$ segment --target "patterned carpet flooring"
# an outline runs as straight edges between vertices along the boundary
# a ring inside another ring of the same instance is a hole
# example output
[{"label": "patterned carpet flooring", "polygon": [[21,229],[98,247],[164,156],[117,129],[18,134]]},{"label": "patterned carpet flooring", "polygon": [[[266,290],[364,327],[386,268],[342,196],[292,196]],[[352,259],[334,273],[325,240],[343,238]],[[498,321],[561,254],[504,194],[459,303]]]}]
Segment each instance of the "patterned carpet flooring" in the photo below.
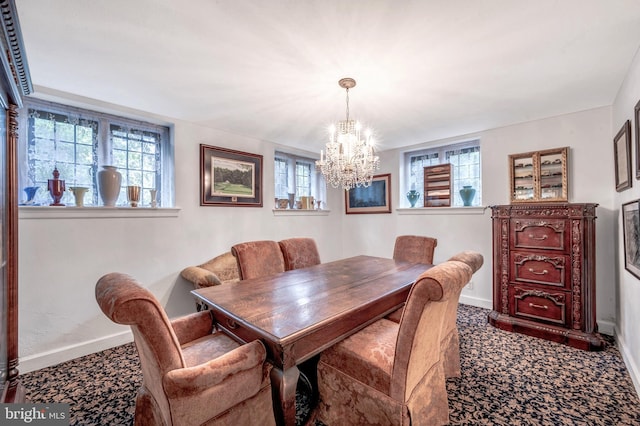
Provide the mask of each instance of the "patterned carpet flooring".
[{"label": "patterned carpet flooring", "polygon": [[[458,319],[461,342],[462,377],[447,381],[451,425],[640,425],[640,401],[617,348],[612,344],[602,352],[587,352],[539,339],[495,329],[487,323],[488,310],[460,304]],[[128,344],[22,375],[21,380],[27,390],[27,398],[30,402],[41,403],[63,402],[71,404],[71,425],[132,425],[135,396],[142,379],[138,358],[133,345]],[[303,394],[298,397],[302,415],[307,408],[307,397]]]}]

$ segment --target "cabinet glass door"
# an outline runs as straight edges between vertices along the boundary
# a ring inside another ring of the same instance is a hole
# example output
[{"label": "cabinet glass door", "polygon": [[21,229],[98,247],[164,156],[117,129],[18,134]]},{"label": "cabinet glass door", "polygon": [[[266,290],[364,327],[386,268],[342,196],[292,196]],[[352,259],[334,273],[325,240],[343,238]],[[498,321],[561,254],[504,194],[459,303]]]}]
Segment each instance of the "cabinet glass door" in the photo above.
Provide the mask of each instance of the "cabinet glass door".
[{"label": "cabinet glass door", "polygon": [[535,190],[534,167],[534,155],[524,154],[521,156],[511,156],[511,175],[512,201],[524,201],[533,200],[536,195]]},{"label": "cabinet glass door", "polygon": [[566,199],[566,190],[564,180],[564,163],[563,152],[546,152],[540,154],[540,197],[542,201]]}]

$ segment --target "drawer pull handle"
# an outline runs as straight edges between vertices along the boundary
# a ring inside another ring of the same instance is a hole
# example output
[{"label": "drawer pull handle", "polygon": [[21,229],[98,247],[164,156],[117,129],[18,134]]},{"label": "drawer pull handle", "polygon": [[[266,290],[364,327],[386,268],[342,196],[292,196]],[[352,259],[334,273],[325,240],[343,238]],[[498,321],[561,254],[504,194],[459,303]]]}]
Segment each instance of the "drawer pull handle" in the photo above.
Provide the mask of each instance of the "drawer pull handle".
[{"label": "drawer pull handle", "polygon": [[533,270],[535,269],[529,268],[529,272],[536,275],[544,275],[548,273],[548,270],[545,269],[540,272]]},{"label": "drawer pull handle", "polygon": [[529,303],[529,307],[540,309],[543,309],[548,310],[548,306],[544,305],[539,305],[531,303]]},{"label": "drawer pull handle", "polygon": [[237,328],[237,324],[232,320],[231,319],[227,319],[227,327],[230,329],[235,329]]},{"label": "drawer pull handle", "polygon": [[527,236],[531,239],[536,240],[545,240],[549,237],[546,235],[539,237],[534,236],[536,235],[530,234]]}]

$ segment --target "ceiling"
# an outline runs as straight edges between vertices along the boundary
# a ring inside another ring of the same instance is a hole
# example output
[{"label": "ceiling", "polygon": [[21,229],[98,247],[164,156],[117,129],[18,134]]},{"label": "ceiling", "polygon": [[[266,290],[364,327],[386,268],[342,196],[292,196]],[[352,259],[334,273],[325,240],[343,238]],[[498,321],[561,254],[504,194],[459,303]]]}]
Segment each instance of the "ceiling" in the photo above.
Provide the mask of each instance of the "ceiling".
[{"label": "ceiling", "polygon": [[341,77],[353,77],[358,85],[350,91],[350,115],[375,129],[378,151],[401,147],[517,123],[612,104],[640,44],[640,0],[350,0],[192,0],[185,2],[170,0],[73,0],[35,1],[22,0],[16,3],[35,92],[59,91],[198,124],[254,138],[313,151],[322,149],[328,124],[345,116],[345,91],[337,85]]}]

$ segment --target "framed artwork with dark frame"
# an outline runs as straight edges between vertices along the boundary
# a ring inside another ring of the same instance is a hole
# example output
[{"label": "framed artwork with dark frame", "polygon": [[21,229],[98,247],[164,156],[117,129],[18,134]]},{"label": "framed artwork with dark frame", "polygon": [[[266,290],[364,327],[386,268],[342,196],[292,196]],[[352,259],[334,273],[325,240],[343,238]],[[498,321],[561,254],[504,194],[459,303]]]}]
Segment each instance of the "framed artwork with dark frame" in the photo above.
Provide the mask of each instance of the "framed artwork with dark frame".
[{"label": "framed artwork with dark frame", "polygon": [[640,100],[635,106],[634,111],[634,118],[635,140],[636,164],[636,179],[640,179]]},{"label": "framed artwork with dark frame", "polygon": [[387,213],[391,213],[391,174],[374,175],[371,185],[367,187],[356,187],[345,192],[345,214],[352,214]]},{"label": "framed artwork with dark frame", "polygon": [[631,173],[631,130],[630,121],[626,119],[626,121],[614,139],[615,180],[616,186],[616,191],[620,192],[629,188],[632,186]]},{"label": "framed artwork with dark frame", "polygon": [[632,273],[635,277],[640,278],[640,213],[639,209],[640,205],[640,200],[635,200],[622,205],[623,222],[624,252],[625,260],[625,269]]},{"label": "framed artwork with dark frame", "polygon": [[263,156],[234,150],[200,144],[200,206],[234,206],[263,207],[262,194],[262,168]]}]

